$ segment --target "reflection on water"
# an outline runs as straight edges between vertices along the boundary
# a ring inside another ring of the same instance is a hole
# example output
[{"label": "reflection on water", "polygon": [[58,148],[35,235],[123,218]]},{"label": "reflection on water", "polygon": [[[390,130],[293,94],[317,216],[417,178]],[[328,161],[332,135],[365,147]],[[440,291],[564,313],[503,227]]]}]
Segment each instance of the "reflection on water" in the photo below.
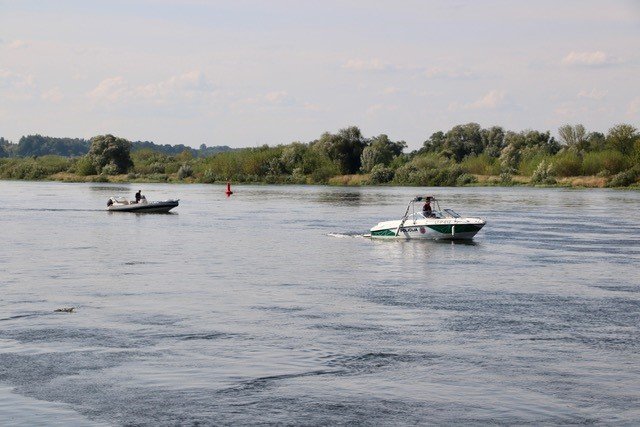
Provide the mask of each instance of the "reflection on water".
[{"label": "reflection on water", "polygon": [[[131,191],[127,185],[1,182],[0,225],[6,250],[0,254],[0,412],[15,425],[63,424],[84,425],[338,424],[395,425],[420,424],[639,424],[637,355],[640,351],[640,285],[637,281],[640,256],[640,213],[637,209],[640,193],[627,191],[511,188],[334,188],[315,186],[235,186],[232,198],[226,198],[223,185],[145,184],[142,188],[149,199],[181,198],[174,215],[110,214],[103,209],[107,196]],[[467,216],[482,216],[489,221],[472,242],[374,240],[362,237],[377,222],[401,217],[409,200],[419,194],[434,194],[442,205]],[[75,313],[53,313],[59,307],[75,307]]]},{"label": "reflection on water", "polygon": [[103,192],[107,192],[115,194],[118,193],[127,193],[132,191],[133,186],[131,185],[124,186],[118,185],[108,185],[110,186],[102,185],[90,185],[89,188],[92,191]]},{"label": "reflection on water", "polygon": [[359,205],[363,196],[360,192],[353,192],[336,191],[332,192],[320,192],[317,198],[318,202],[322,203],[326,203],[331,205],[344,206],[352,206],[354,207]]}]

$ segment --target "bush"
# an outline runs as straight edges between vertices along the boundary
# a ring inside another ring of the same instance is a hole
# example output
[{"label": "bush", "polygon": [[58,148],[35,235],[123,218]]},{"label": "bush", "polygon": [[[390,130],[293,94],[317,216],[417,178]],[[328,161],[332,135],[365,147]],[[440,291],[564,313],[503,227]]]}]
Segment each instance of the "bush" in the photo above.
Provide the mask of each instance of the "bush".
[{"label": "bush", "polygon": [[473,175],[466,173],[461,174],[456,180],[456,185],[458,186],[462,186],[478,182],[477,178]]},{"label": "bush", "polygon": [[616,174],[625,170],[627,166],[628,162],[627,158],[619,152],[614,150],[605,150],[607,151],[589,152],[584,155],[583,162],[583,173],[586,175],[596,175],[605,170],[609,171],[609,174]]},{"label": "bush", "polygon": [[443,162],[438,165],[430,165],[429,167],[419,166],[425,161],[416,161],[414,160],[398,169],[393,180],[396,184],[422,186],[455,186],[457,182],[458,177],[465,173],[461,166],[454,163]]},{"label": "bush", "polygon": [[336,175],[337,170],[335,166],[331,165],[324,165],[314,170],[311,174],[311,178],[314,183],[323,184],[328,182],[328,179]]},{"label": "bush", "polygon": [[608,187],[625,187],[634,184],[638,180],[639,176],[638,167],[635,167],[619,173],[615,175],[611,178],[607,184]]},{"label": "bush", "polygon": [[165,165],[159,162],[155,162],[150,165],[149,166],[150,173],[161,173],[159,174],[165,173]]},{"label": "bush", "polygon": [[164,173],[167,174],[173,174],[178,172],[180,167],[181,166],[177,163],[174,162],[167,164],[166,163]]},{"label": "bush", "polygon": [[200,182],[205,183],[212,183],[216,182],[217,178],[217,177],[213,170],[211,169],[206,169],[203,173],[200,179]]},{"label": "bush", "polygon": [[548,165],[552,164],[553,160],[552,156],[545,152],[538,151],[530,154],[523,157],[518,168],[519,174],[525,176],[532,176],[535,172],[539,166],[543,161]]},{"label": "bush", "polygon": [[302,168],[297,167],[299,168],[294,168],[291,175],[288,179],[288,182],[292,184],[304,184],[307,182],[307,178],[305,174],[303,173]]},{"label": "bush", "polygon": [[461,166],[468,172],[472,174],[483,175],[498,175],[500,172],[500,166],[498,160],[489,156],[489,155],[484,153],[477,156],[468,156],[461,162]]},{"label": "bush", "polygon": [[381,164],[376,164],[371,170],[369,179],[372,184],[380,184],[389,182],[393,179],[395,174],[394,170],[385,166]]},{"label": "bush", "polygon": [[112,163],[110,163],[102,167],[101,172],[102,175],[116,175],[118,174],[120,170],[118,166]]},{"label": "bush", "polygon": [[43,178],[46,176],[46,171],[34,161],[28,161],[20,164],[14,169],[13,173],[15,178],[29,180],[35,180]]},{"label": "bush", "polygon": [[500,174],[500,180],[499,182],[504,185],[513,185],[513,177],[510,173],[504,172]]},{"label": "bush", "polygon": [[168,175],[164,174],[151,174],[148,178],[152,181],[161,181],[165,182],[168,181]]},{"label": "bush", "polygon": [[102,183],[109,182],[109,180],[107,176],[105,175],[97,175],[91,179],[91,182],[95,182]]},{"label": "bush", "polygon": [[530,182],[533,184],[542,184],[551,185],[556,183],[556,179],[554,177],[554,169],[553,164],[547,164],[546,161],[542,160],[536,169],[532,174]]},{"label": "bush", "polygon": [[190,165],[186,164],[183,164],[179,169],[177,173],[178,178],[182,180],[183,179],[187,177],[189,177],[193,175],[193,169]]},{"label": "bush", "polygon": [[96,169],[91,159],[87,156],[84,156],[76,161],[74,168],[76,174],[83,176],[96,175],[97,173]]},{"label": "bush", "polygon": [[577,154],[572,151],[564,151],[563,153],[559,154],[554,157],[553,162],[555,166],[555,170],[557,175],[562,177],[577,176],[581,175],[582,171],[582,160]]},{"label": "bush", "polygon": [[72,163],[70,159],[57,156],[45,156],[38,158],[18,158],[10,159],[2,163],[0,167],[0,177],[7,179],[34,180],[40,180],[59,172],[63,172],[67,170],[71,167]]}]

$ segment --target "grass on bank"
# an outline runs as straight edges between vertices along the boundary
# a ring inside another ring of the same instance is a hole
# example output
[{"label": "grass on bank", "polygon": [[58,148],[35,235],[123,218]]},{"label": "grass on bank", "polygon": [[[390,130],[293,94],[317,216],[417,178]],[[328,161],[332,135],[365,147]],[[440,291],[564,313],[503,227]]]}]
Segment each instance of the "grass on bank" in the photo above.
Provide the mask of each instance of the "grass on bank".
[{"label": "grass on bank", "polygon": [[[134,166],[129,173],[116,175],[96,174],[87,166],[85,157],[71,158],[56,156],[45,156],[34,158],[0,158],[0,179],[25,180],[50,180],[68,182],[161,183],[226,183],[229,174],[233,183],[292,184],[324,184],[340,186],[387,185],[410,186],[501,186],[528,185],[587,188],[622,187],[639,188],[640,167],[628,157],[612,150],[588,153],[580,157],[570,153],[554,156],[533,156],[522,160],[514,174],[501,174],[499,161],[483,154],[465,158],[460,164],[432,153],[415,157],[397,165],[374,167],[370,173],[338,175],[332,165],[321,162],[287,169],[278,164],[279,157],[269,150],[261,149],[245,153],[241,156],[226,154],[200,159],[164,155],[151,152],[134,153]],[[544,170],[543,179],[532,179],[545,164]]]},{"label": "grass on bank", "polygon": [[[150,176],[140,176],[132,179],[129,174],[113,175],[107,176],[103,175],[83,176],[66,172],[59,172],[44,178],[47,180],[65,182],[98,182],[121,183],[196,183],[201,183],[192,177],[184,179],[179,179],[177,173],[163,176],[159,178]],[[608,180],[604,177],[596,176],[575,176],[559,178],[555,185],[544,185],[551,187],[596,188],[606,188]],[[525,186],[532,185],[530,177],[520,175],[512,176],[510,183],[505,183],[500,175],[481,175],[473,174],[477,181],[462,186]],[[330,178],[327,184],[333,186],[363,186],[372,185],[369,181],[369,175],[340,175]],[[213,184],[224,184],[227,180],[211,182]],[[249,184],[265,184],[257,180],[256,182],[245,182]],[[402,184],[375,184],[375,185],[392,186]],[[637,184],[628,186],[632,188],[640,188]]]}]

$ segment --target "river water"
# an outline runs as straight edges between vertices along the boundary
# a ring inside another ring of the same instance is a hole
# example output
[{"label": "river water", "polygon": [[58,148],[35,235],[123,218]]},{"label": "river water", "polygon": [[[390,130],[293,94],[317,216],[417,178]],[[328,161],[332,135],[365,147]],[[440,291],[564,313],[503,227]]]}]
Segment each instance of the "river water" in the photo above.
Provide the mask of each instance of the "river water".
[{"label": "river water", "polygon": [[[66,425],[355,424],[640,424],[640,191],[513,188],[344,188],[292,186],[235,186],[235,195],[226,199],[223,186],[146,184],[125,185],[0,182],[0,413],[5,423],[16,425]],[[359,236],[379,221],[400,218],[412,196],[435,193],[443,206],[489,221],[472,243],[373,241]],[[139,187],[149,200],[182,199],[172,215],[112,213],[104,211],[109,195],[132,195]],[[75,313],[53,312],[61,307],[75,307]]]}]

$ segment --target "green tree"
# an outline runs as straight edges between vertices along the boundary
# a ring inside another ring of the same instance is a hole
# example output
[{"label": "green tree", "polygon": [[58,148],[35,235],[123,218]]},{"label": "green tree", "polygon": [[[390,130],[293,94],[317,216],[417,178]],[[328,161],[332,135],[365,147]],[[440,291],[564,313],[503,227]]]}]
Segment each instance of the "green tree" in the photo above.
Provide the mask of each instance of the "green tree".
[{"label": "green tree", "polygon": [[324,133],[318,141],[314,143],[314,148],[325,154],[336,164],[341,174],[351,174],[355,173],[360,169],[362,152],[367,142],[358,127],[352,126],[351,127],[340,129],[337,134]]},{"label": "green tree", "polygon": [[634,150],[634,145],[640,136],[636,128],[628,124],[619,124],[609,129],[606,139],[607,145],[619,151],[625,155],[631,155]]},{"label": "green tree", "polygon": [[588,136],[584,126],[581,124],[571,125],[567,124],[562,126],[558,129],[558,133],[561,140],[566,146],[568,148],[580,152],[587,150],[589,145]]},{"label": "green tree", "polygon": [[605,149],[606,145],[606,139],[604,134],[600,132],[591,132],[587,137],[588,151],[601,151]]},{"label": "green tree", "polygon": [[504,139],[505,133],[502,127],[494,126],[488,129],[481,129],[481,136],[482,144],[484,148],[484,152],[490,157],[495,158],[499,157],[504,146]]},{"label": "green tree", "polygon": [[521,154],[518,146],[515,140],[508,145],[501,151],[500,160],[500,164],[502,173],[507,174],[513,174],[517,172],[518,168],[521,158]]},{"label": "green tree", "polygon": [[309,149],[308,145],[298,142],[293,142],[283,148],[280,158],[280,163],[282,168],[284,172],[288,174],[292,174],[295,169],[301,167],[303,160]]},{"label": "green tree", "polygon": [[97,136],[91,139],[91,144],[88,155],[99,174],[108,165],[112,165],[116,168],[111,167],[107,168],[110,172],[112,170],[118,173],[126,173],[133,165],[130,155],[131,147],[131,143],[127,140],[122,138],[118,138],[110,134]]},{"label": "green tree", "polygon": [[387,135],[383,134],[373,138],[372,137],[370,144],[363,149],[361,160],[362,170],[367,173],[371,171],[375,165],[381,164],[381,165],[385,166],[389,165],[394,158],[401,154],[406,145],[405,141],[394,142],[389,139]]},{"label": "green tree", "polygon": [[528,148],[535,148],[545,152],[549,154],[554,154],[558,152],[561,148],[560,144],[551,136],[549,131],[543,132],[538,131],[534,130],[526,130],[521,132],[522,137],[523,135],[524,146]]},{"label": "green tree", "polygon": [[437,131],[432,134],[425,142],[424,140],[423,146],[419,152],[433,152],[438,153],[444,150],[445,146],[445,134],[441,131]]},{"label": "green tree", "polygon": [[467,123],[469,124],[455,126],[445,134],[445,150],[458,162],[468,155],[475,155],[480,154],[483,150],[482,138],[480,125],[476,123]]},{"label": "green tree", "polygon": [[377,164],[371,169],[370,176],[370,182],[373,184],[380,184],[390,182],[393,178],[395,173],[393,169],[386,167],[381,164]]}]

